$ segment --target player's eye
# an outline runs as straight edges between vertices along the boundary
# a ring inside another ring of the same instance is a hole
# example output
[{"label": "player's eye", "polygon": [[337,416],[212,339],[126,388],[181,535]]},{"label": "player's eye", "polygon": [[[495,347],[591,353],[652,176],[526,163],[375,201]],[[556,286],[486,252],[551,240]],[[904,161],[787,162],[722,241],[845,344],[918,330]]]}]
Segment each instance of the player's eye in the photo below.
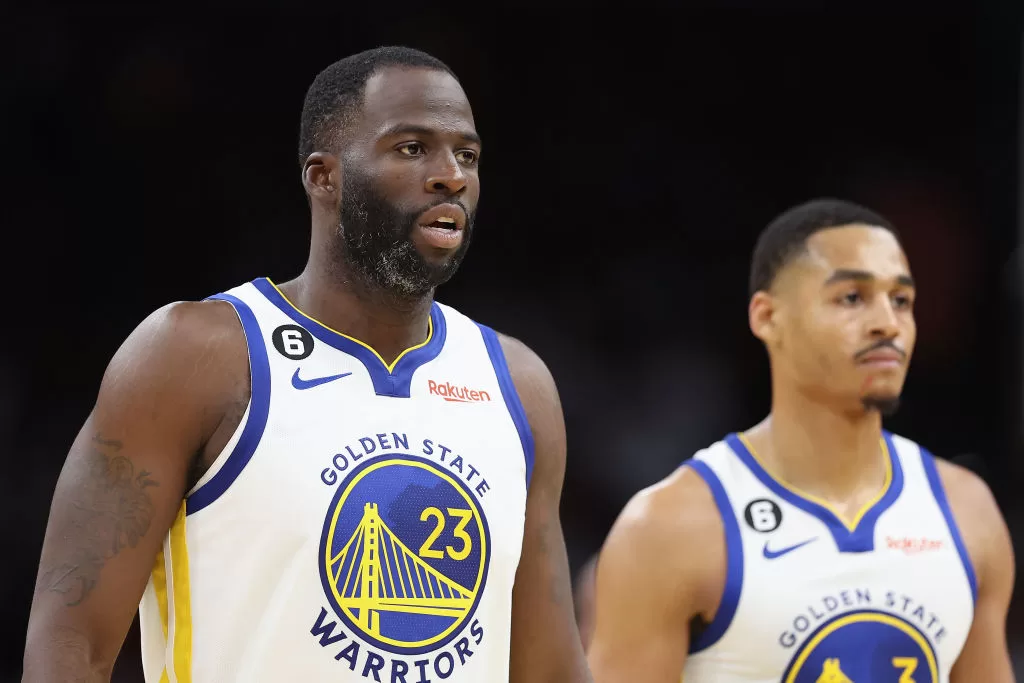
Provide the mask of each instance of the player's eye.
[{"label": "player's eye", "polygon": [[396,148],[399,153],[409,157],[420,156],[424,153],[424,147],[421,143],[415,142],[407,142],[409,143],[404,143]]},{"label": "player's eye", "polygon": [[460,150],[456,153],[456,157],[460,164],[469,166],[474,165],[478,162],[479,156],[475,151],[466,149],[464,150]]},{"label": "player's eye", "polygon": [[863,298],[859,292],[853,291],[846,293],[840,297],[839,302],[844,305],[849,306],[854,306],[861,302]]},{"label": "player's eye", "polygon": [[912,297],[906,294],[897,294],[892,297],[893,306],[899,310],[903,310],[911,308],[913,304],[913,300]]}]

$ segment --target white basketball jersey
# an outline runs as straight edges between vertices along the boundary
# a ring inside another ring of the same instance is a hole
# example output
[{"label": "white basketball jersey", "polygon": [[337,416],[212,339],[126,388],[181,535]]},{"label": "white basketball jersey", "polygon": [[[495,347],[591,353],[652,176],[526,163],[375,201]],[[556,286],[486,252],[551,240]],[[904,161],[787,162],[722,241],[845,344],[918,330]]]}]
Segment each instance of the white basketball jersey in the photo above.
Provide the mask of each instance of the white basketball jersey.
[{"label": "white basketball jersey", "polygon": [[723,519],[728,557],[724,595],[713,621],[693,639],[683,675],[684,683],[945,683],[966,639],[973,617],[977,581],[942,487],[933,456],[909,440],[885,432],[883,442],[889,464],[887,482],[879,496],[861,511],[851,528],[824,503],[793,490],[767,473],[744,438],[735,434],[699,453],[687,464],[707,482]]},{"label": "white basketball jersey", "polygon": [[146,682],[192,683],[335,681],[399,683],[508,681],[512,588],[521,550],[527,491],[533,456],[532,437],[495,333],[444,305],[432,304],[428,341],[403,353],[389,368],[372,349],[303,315],[265,278],[216,296],[233,304],[246,334],[251,372],[251,399],[241,423],[217,461],[189,494],[159,556],[140,608]]}]

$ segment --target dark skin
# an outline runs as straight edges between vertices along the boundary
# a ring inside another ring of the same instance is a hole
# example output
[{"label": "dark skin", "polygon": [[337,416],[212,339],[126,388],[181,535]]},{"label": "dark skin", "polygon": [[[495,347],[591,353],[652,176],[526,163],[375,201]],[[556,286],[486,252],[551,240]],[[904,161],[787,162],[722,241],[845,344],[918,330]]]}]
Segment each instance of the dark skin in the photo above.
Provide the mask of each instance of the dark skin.
[{"label": "dark skin", "polygon": [[[892,398],[901,392],[916,334],[913,312],[914,287],[906,257],[892,234],[879,228],[856,225],[821,231],[808,240],[808,252],[782,270],[770,292],[757,292],[749,304],[750,329],[768,348],[771,363],[773,396],[771,416],[746,434],[769,470],[795,487],[826,501],[848,522],[885,482],[880,447],[881,415],[864,407],[864,398]],[[691,622],[696,616],[710,624],[720,605],[726,574],[726,550],[723,525],[710,490],[696,473],[685,467],[637,495],[621,513],[602,550],[596,585],[596,629],[587,655],[598,683],[632,682],[640,666],[648,683],[678,683],[686,661]],[[1014,680],[1006,643],[1005,622],[1014,582],[1014,559],[1007,526],[986,483],[966,469],[938,459],[938,471],[977,575],[978,597],[968,638],[951,672],[951,683],[986,681],[1008,683]],[[871,362],[864,350],[884,343],[897,350],[891,362]]]},{"label": "dark skin", "polygon": [[[109,363],[94,407],[69,452],[54,494],[30,618],[24,663],[24,681],[107,681],[141,598],[157,554],[189,488],[221,452],[238,425],[249,398],[249,372],[245,338],[233,309],[223,302],[176,302],[153,313],[131,334]],[[394,205],[410,210],[433,205],[440,195],[457,199],[471,211],[480,196],[475,159],[480,149],[469,105],[459,83],[445,73],[426,69],[387,68],[369,78],[362,108],[352,125],[350,140],[338,155],[319,151],[309,157],[302,178],[310,201],[313,225],[310,258],[302,275],[280,287],[293,302],[310,315],[371,345],[388,364],[406,348],[424,341],[433,291],[415,299],[372,289],[360,275],[329,259],[328,241],[337,228],[343,169],[356,167],[373,178],[378,191]],[[555,382],[539,357],[518,340],[500,335],[501,344],[535,439],[535,467],[528,494],[523,545],[513,593],[511,682],[590,681],[574,621],[567,556],[558,513],[566,456],[564,423]],[[422,257],[433,264],[451,257],[452,251],[431,246],[414,234],[413,242]]]}]

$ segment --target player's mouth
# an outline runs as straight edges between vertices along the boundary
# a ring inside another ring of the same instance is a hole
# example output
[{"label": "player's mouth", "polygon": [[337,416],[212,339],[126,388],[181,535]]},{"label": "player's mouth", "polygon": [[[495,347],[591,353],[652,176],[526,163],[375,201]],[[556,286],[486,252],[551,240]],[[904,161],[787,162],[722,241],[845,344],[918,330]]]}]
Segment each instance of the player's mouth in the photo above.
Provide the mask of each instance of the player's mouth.
[{"label": "player's mouth", "polygon": [[455,249],[461,244],[467,219],[465,212],[459,205],[447,203],[433,207],[421,215],[417,221],[417,226],[427,244],[440,249]]},{"label": "player's mouth", "polygon": [[858,357],[858,364],[875,369],[889,369],[900,368],[904,364],[905,354],[894,348],[887,347],[872,350]]}]

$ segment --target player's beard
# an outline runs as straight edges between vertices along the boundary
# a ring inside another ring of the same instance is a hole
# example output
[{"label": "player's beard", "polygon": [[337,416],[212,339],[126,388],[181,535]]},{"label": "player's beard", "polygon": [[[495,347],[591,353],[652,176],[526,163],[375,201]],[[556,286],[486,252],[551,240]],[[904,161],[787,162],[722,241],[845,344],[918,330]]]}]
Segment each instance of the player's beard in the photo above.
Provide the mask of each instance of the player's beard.
[{"label": "player's beard", "polygon": [[340,255],[349,266],[348,270],[368,284],[404,299],[421,298],[451,278],[458,268],[469,246],[475,215],[466,210],[467,219],[461,244],[447,259],[439,263],[429,263],[420,253],[411,240],[420,215],[432,206],[444,203],[462,204],[456,198],[444,197],[413,212],[402,211],[376,192],[370,178],[346,168],[343,182],[338,230],[343,251]]},{"label": "player's beard", "polygon": [[900,405],[900,396],[888,396],[868,395],[861,398],[861,402],[866,411],[877,411],[884,417],[889,417],[893,415],[897,412]]}]

